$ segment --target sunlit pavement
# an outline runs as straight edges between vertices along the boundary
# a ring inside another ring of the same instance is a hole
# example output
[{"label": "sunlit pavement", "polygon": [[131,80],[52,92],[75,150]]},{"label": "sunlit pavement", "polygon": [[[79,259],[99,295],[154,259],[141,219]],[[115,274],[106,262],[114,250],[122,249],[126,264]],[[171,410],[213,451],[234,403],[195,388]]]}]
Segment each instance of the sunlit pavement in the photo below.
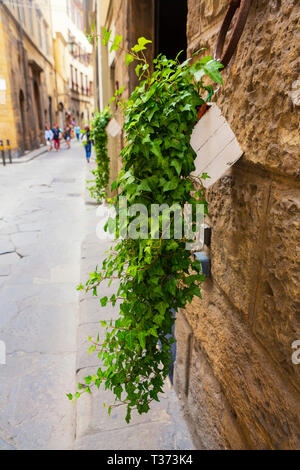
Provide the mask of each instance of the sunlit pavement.
[{"label": "sunlit pavement", "polygon": [[[160,403],[153,402],[149,414],[140,416],[134,412],[130,426],[125,423],[125,407],[115,408],[110,419],[102,402],[110,403],[113,398],[111,394],[101,389],[80,398],[74,406],[65,395],[76,390],[76,383],[97,370],[99,363],[95,354],[88,355],[89,346],[88,337],[98,335],[100,319],[117,318],[118,308],[100,308],[98,299],[78,294],[76,287],[80,281],[85,281],[96,265],[100,264],[112,242],[100,240],[96,237],[97,210],[86,190],[85,180],[92,177],[86,171],[93,168],[95,164],[86,165],[83,146],[73,142],[72,149],[49,153],[27,163],[0,168],[0,340],[5,342],[7,350],[6,365],[0,365],[0,449],[194,449],[193,443],[183,417],[177,396],[167,381]],[[107,295],[116,288],[114,284],[102,287]]]},{"label": "sunlit pavement", "polygon": [[[95,387],[91,394],[85,394],[76,401],[76,439],[74,445],[74,449],[86,450],[189,450],[194,448],[191,436],[184,419],[178,398],[167,379],[164,389],[165,393],[160,395],[160,402],[153,401],[147,414],[140,415],[134,409],[130,424],[125,423],[126,406],[113,407],[110,418],[103,404],[108,405],[114,403],[114,397],[111,391],[105,391],[103,386],[98,391]],[[81,294],[80,299],[76,372],[77,382],[84,382],[85,376],[96,374],[100,364],[96,352],[89,355],[88,351],[91,344],[88,340],[89,335],[96,339],[99,331],[101,337],[103,333],[99,324],[100,320],[117,319],[119,312],[119,303],[114,307],[109,303],[104,308],[99,306],[99,299],[91,295]],[[95,221],[102,225],[101,218],[97,217],[97,207],[86,206],[85,238],[82,246],[81,277],[83,281],[89,278],[89,273],[94,271],[96,264],[100,265],[114,242],[97,238],[95,228]],[[107,282],[102,284],[98,289],[99,296],[110,296],[118,291],[118,281],[114,280],[110,287]]]},{"label": "sunlit pavement", "polygon": [[0,168],[0,340],[5,342],[7,351],[6,365],[0,365],[0,449],[66,449],[72,447],[75,433],[75,410],[66,399],[65,393],[75,388],[76,340],[78,320],[78,296],[76,288],[80,275],[80,250],[83,234],[84,192],[86,163],[82,146],[73,142],[72,149],[46,154],[30,162]]}]

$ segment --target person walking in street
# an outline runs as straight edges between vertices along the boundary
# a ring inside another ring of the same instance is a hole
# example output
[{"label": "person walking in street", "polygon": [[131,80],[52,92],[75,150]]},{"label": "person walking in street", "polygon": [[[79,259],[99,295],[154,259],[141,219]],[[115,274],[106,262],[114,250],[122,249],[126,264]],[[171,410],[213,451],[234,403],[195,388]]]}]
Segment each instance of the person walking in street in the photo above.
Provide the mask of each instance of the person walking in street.
[{"label": "person walking in street", "polygon": [[78,142],[80,139],[80,137],[81,129],[79,125],[76,125],[74,128],[75,134]]},{"label": "person walking in street", "polygon": [[59,150],[60,146],[60,139],[61,131],[57,124],[55,124],[54,128],[52,130],[53,136],[54,146],[56,153]]},{"label": "person walking in street", "polygon": [[86,159],[88,163],[90,162],[92,147],[93,140],[92,140],[89,126],[86,126],[84,129],[83,137],[82,138],[83,144],[85,148],[86,155]]},{"label": "person walking in street", "polygon": [[69,125],[65,125],[67,126],[65,127],[63,135],[67,145],[67,148],[70,149],[71,147],[70,143],[71,139],[71,129]]},{"label": "person walking in street", "polygon": [[49,126],[50,125],[46,125],[45,128],[45,138],[48,150],[49,153],[52,149],[53,132],[52,131]]}]

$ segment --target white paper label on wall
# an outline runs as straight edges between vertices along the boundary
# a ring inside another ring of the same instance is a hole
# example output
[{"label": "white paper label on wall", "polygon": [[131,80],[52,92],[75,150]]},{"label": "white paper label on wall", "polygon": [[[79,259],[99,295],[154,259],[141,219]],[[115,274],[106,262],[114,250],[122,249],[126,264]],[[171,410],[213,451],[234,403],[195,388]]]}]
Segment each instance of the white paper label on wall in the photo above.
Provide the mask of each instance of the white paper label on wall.
[{"label": "white paper label on wall", "polygon": [[121,127],[117,121],[115,120],[117,119],[112,118],[109,122],[109,123],[106,128],[107,133],[111,136],[114,137],[121,133]]},{"label": "white paper label on wall", "polygon": [[196,168],[193,174],[200,177],[205,172],[210,178],[203,180],[204,187],[208,188],[214,184],[218,179],[222,177],[233,164],[242,156],[243,152],[232,130],[216,104],[212,103],[209,110],[201,118],[194,128],[191,138],[191,145],[197,155],[194,163]]},{"label": "white paper label on wall", "polygon": [[0,78],[0,91],[6,91],[6,80],[2,78]]}]

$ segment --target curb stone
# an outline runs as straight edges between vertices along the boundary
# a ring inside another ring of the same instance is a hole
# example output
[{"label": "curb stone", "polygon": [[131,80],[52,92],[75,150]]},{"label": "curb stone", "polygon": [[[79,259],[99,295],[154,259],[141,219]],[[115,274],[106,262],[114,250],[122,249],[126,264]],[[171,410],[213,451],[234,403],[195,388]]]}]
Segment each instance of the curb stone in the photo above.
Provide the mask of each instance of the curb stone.
[{"label": "curb stone", "polygon": [[[11,164],[7,158],[6,159],[6,166],[8,166],[12,164],[22,164],[27,163],[32,160],[39,157],[48,152],[47,147],[48,146],[44,146],[31,152],[23,156],[17,158],[13,158]],[[3,166],[3,163],[1,158],[0,164]]]}]

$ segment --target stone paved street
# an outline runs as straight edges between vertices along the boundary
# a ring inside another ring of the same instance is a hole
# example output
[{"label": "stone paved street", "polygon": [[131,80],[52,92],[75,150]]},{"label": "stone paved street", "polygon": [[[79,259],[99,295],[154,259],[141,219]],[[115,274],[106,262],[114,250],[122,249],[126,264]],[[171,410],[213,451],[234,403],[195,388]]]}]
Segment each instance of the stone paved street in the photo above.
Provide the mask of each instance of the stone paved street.
[{"label": "stone paved street", "polygon": [[82,223],[85,170],[85,162],[82,149],[76,143],[71,150],[62,150],[58,153],[52,152],[27,163],[0,168],[0,340],[5,341],[7,350],[7,365],[0,365],[0,449],[70,449],[74,440],[75,412],[66,399],[65,392],[74,389],[74,377],[76,354],[76,337],[78,318],[78,297],[75,287],[79,280],[80,250],[82,238]]},{"label": "stone paved street", "polygon": [[[119,407],[113,408],[110,419],[103,405],[103,403],[109,404],[113,403],[113,394],[102,389],[93,391],[91,395],[85,394],[76,402],[77,412],[75,449],[104,450],[118,450],[122,449],[131,450],[153,449],[162,450],[189,450],[194,448],[190,434],[184,420],[175,391],[167,380],[165,387],[165,392],[161,397],[161,402],[152,402],[150,412],[140,416],[136,411],[132,413],[132,420],[128,426],[125,421],[126,407]],[[88,354],[88,350],[91,344],[87,341],[89,336],[96,338],[101,329],[98,324],[100,320],[116,319],[118,315],[118,304],[113,308],[110,303],[104,308],[99,306],[99,299],[82,293],[80,300],[78,338],[78,349],[76,379],[82,382],[85,376],[95,374],[100,364],[96,353]],[[86,234],[82,249],[81,276],[83,281],[88,279],[88,274],[94,271],[96,264],[100,265],[113,242],[105,240],[99,241],[95,232],[95,222],[97,218],[96,209],[90,206],[86,206]],[[106,284],[99,288],[99,296],[111,295],[117,291],[117,281],[113,281],[110,287]]]},{"label": "stone paved street", "polygon": [[57,154],[52,152],[27,163],[0,168],[0,340],[5,341],[7,349],[7,365],[0,365],[0,449],[194,449],[174,391],[167,382],[161,403],[155,403],[148,415],[134,416],[130,425],[125,424],[123,408],[117,408],[109,419],[102,403],[111,399],[107,392],[97,391],[90,396],[85,395],[74,405],[66,399],[65,393],[75,391],[75,382],[93,372],[97,366],[97,357],[88,354],[89,344],[86,338],[97,334],[99,320],[116,316],[117,310],[99,308],[99,300],[78,294],[75,288],[79,281],[85,281],[112,243],[98,240],[95,231],[97,222],[96,207],[92,205],[85,189],[86,165],[81,146],[73,143],[71,151],[64,149]]}]

